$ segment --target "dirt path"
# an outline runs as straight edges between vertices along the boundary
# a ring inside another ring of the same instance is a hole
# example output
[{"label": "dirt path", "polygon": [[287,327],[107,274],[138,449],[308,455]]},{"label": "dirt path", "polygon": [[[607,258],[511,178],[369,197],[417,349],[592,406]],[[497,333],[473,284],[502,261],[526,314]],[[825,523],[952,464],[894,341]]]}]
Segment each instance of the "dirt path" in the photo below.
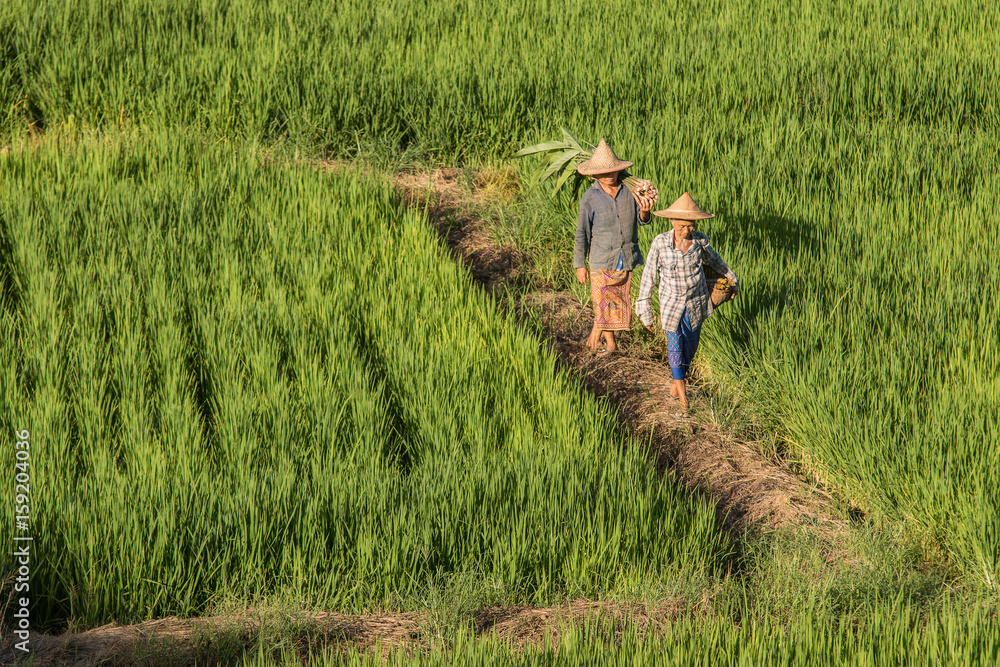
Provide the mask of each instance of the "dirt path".
[{"label": "dirt path", "polygon": [[[350,650],[364,652],[379,649],[423,651],[441,633],[451,628],[426,613],[347,615],[330,612],[290,613],[251,609],[242,614],[188,619],[169,617],[126,626],[111,624],[80,633],[32,636],[30,657],[33,665],[73,665],[84,667],[99,665],[150,665],[225,664],[240,659],[248,648],[260,644],[273,645],[268,636],[281,640],[302,658],[323,651],[345,654]],[[543,646],[546,642],[557,645],[564,627],[599,621],[620,630],[628,626],[643,634],[673,622],[683,613],[696,613],[700,610],[667,603],[652,609],[640,604],[599,601],[576,601],[562,606],[542,608],[524,607],[485,607],[474,612],[472,629],[477,638],[497,640],[515,647]],[[0,664],[14,664],[19,657],[6,642],[0,650]]]},{"label": "dirt path", "polygon": [[[593,393],[610,398],[623,425],[638,437],[652,441],[660,470],[673,470],[688,488],[714,500],[723,525],[736,536],[753,527],[799,526],[833,542],[850,524],[827,493],[806,481],[781,463],[765,459],[753,445],[726,435],[701,415],[711,415],[710,399],[695,386],[692,399],[696,418],[676,418],[676,403],[669,397],[670,373],[663,363],[621,355],[598,358],[581,345],[591,325],[592,312],[569,293],[534,289],[524,297],[519,305],[543,317],[553,348],[565,364],[580,373]],[[241,615],[186,619],[170,617],[128,626],[111,624],[80,633],[32,636],[32,664],[94,665],[219,663],[238,658],[264,634],[279,626],[296,638],[294,644],[301,655],[323,647],[337,651],[373,649],[377,645],[402,649],[426,646],[441,621],[420,613],[353,615],[319,612],[276,618],[273,613],[248,611]],[[394,182],[404,200],[427,208],[444,241],[488,294],[497,294],[513,283],[525,285],[524,259],[515,247],[493,245],[475,212],[480,202],[479,193],[464,193],[458,170],[444,169],[418,175],[398,175]],[[688,609],[681,603],[665,601],[655,610],[639,604],[579,600],[557,608],[487,607],[474,612],[474,631],[478,637],[493,637],[521,646],[558,641],[561,628],[595,618],[652,631],[684,614],[704,612],[710,604],[707,597],[699,609]],[[10,664],[17,657],[9,641],[0,646],[0,664]]]},{"label": "dirt path", "polygon": [[[592,324],[592,312],[570,293],[536,289],[523,298],[520,306],[542,316],[554,349],[568,366],[582,375],[594,395],[607,396],[617,408],[620,420],[635,436],[653,443],[661,469],[672,469],[689,489],[697,490],[714,499],[725,527],[738,536],[751,527],[770,528],[797,525],[831,539],[849,526],[848,518],[825,490],[801,477],[781,462],[764,458],[756,447],[719,431],[708,417],[713,412],[710,398],[695,385],[691,402],[696,417],[677,418],[677,404],[669,395],[672,378],[665,364],[621,354],[597,358],[583,344]],[[496,294],[513,282],[525,285],[524,259],[515,247],[494,245],[475,212],[483,200],[476,188],[471,194],[463,191],[461,173],[456,169],[439,169],[428,173],[396,175],[395,184],[405,201],[426,207],[442,238],[488,294]]]}]

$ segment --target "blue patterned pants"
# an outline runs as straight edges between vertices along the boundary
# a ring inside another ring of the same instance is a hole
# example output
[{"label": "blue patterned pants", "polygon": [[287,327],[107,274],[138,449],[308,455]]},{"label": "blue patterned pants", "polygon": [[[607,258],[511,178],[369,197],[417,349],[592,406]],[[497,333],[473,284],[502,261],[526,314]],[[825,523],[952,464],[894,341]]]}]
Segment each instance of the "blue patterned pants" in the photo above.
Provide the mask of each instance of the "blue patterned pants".
[{"label": "blue patterned pants", "polygon": [[677,330],[672,332],[665,332],[667,343],[668,358],[673,378],[677,380],[683,380],[698,347],[700,336],[700,325],[696,331],[691,328],[688,311],[685,309]]}]

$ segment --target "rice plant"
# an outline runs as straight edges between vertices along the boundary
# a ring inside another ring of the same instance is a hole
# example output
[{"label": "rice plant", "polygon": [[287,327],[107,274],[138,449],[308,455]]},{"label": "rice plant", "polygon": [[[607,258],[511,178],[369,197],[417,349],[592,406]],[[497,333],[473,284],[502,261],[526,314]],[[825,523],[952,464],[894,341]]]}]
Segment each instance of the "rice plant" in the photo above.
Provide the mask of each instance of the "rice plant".
[{"label": "rice plant", "polygon": [[[1000,628],[989,610],[982,608],[969,610],[947,607],[927,618],[916,612],[905,599],[886,603],[870,621],[856,626],[854,619],[830,616],[815,612],[806,613],[787,626],[766,620],[736,624],[721,618],[688,619],[662,626],[657,633],[642,633],[633,626],[622,629],[609,618],[595,618],[557,628],[557,639],[514,645],[497,638],[456,637],[452,643],[421,651],[396,647],[362,653],[331,648],[327,652],[310,654],[307,665],[423,665],[432,666],[505,664],[531,666],[622,665],[722,665],[726,667],[749,667],[763,664],[796,667],[854,666],[858,667],[925,666],[952,664],[987,667],[1000,659]],[[271,654],[262,646],[244,659],[245,664],[278,665],[302,665],[301,657],[290,651]]]},{"label": "rice plant", "polygon": [[[113,593],[66,567],[58,605],[89,610],[192,608],[203,581],[268,581],[276,563],[312,563],[313,551],[288,551],[281,532],[249,503],[255,489],[275,503],[304,503],[290,487],[307,466],[347,466],[341,456],[319,464],[302,451],[275,453],[266,434],[365,444],[372,469],[336,468],[393,498],[410,490],[378,469],[436,470],[427,443],[447,442],[479,456],[462,429],[520,445],[501,448],[514,467],[529,435],[551,441],[550,429],[525,426],[564,409],[533,404],[543,375],[528,358],[496,370],[456,336],[473,324],[483,350],[507,358],[496,320],[442,321],[443,306],[419,312],[441,267],[417,285],[390,283],[387,261],[363,235],[371,216],[410,230],[388,195],[354,194],[344,181],[332,191],[213,158],[167,136],[202,129],[206,141],[287,143],[309,154],[354,155],[366,141],[397,148],[430,147],[454,162],[469,156],[505,157],[565,126],[584,137],[605,137],[664,193],[691,191],[717,218],[702,227],[743,280],[743,294],[706,326],[702,361],[744,395],[763,424],[781,431],[791,457],[802,457],[842,496],[875,517],[905,526],[932,556],[990,587],[1000,575],[999,314],[989,287],[998,283],[998,11],[991,1],[958,2],[641,3],[626,10],[593,0],[541,3],[185,2],[14,2],[0,6],[0,115],[5,143],[17,143],[26,128],[136,129],[154,136],[148,149],[120,141],[72,164],[92,176],[69,181],[50,152],[43,167],[18,154],[4,155],[4,300],[5,368],[18,368],[19,384],[4,383],[4,424],[30,410],[67,473],[87,472],[65,496],[96,494],[134,453],[153,443],[165,453],[139,459],[151,489],[147,507],[193,508],[206,488],[224,488],[212,510],[234,556],[220,559],[213,540],[160,538],[188,520],[163,510],[143,546],[151,560],[181,568],[173,581],[138,580]],[[339,566],[384,595],[418,562],[422,573],[472,556],[428,527],[419,542],[384,561],[374,545]],[[497,570],[533,572],[527,591],[546,591],[568,571],[585,572],[587,558],[561,571],[523,545],[520,552],[488,559]],[[447,396],[478,396],[490,425],[468,426],[463,416],[412,409],[433,388]],[[89,532],[93,514],[52,514],[50,519],[89,545],[78,567],[91,572],[104,545]],[[285,225],[311,218],[319,229],[353,230],[338,239],[335,279],[327,236],[286,236]],[[341,523],[345,543],[375,545],[385,527],[360,520]],[[416,371],[458,349],[440,387]],[[543,216],[572,242],[572,203],[562,198],[563,214]],[[501,539],[533,539],[554,549],[529,521]],[[316,490],[314,498],[336,498],[351,517],[355,494]],[[324,594],[353,601],[368,595],[331,582]],[[306,360],[317,357],[352,374],[349,382]],[[166,482],[178,470],[199,482],[183,491]],[[298,382],[323,390],[323,400],[305,404]],[[139,491],[109,491],[126,508]],[[270,464],[283,475],[281,485],[260,476]],[[579,483],[581,497],[601,497],[600,487]],[[363,296],[370,285],[386,291],[386,301]],[[218,476],[238,469],[246,488]],[[594,532],[592,548],[600,552],[609,536]],[[478,387],[503,375],[502,390]],[[575,427],[562,426],[558,437],[577,438]],[[190,593],[165,592],[189,579]],[[383,561],[392,576],[372,578]],[[404,512],[395,531],[411,531]],[[663,227],[643,230],[643,245]],[[436,434],[408,438],[416,427]],[[95,452],[72,444],[100,442]]]},{"label": "rice plant", "polygon": [[[386,185],[353,175],[269,163],[251,146],[205,145],[198,136],[164,132],[146,137],[63,141],[54,134],[30,150],[15,150],[0,158],[0,235],[4,247],[3,359],[7,374],[0,425],[27,424],[40,446],[34,450],[35,530],[40,559],[32,573],[38,617],[94,623],[196,613],[217,596],[283,594],[348,609],[393,604],[441,577],[466,573],[500,590],[505,598],[539,602],[559,596],[609,594],[640,582],[711,574],[729,553],[710,506],[683,495],[649,463],[643,445],[626,439],[608,409],[597,404],[536,340],[499,313],[450,260],[425,219],[396,202]],[[13,528],[12,505],[5,504],[3,525]]]}]

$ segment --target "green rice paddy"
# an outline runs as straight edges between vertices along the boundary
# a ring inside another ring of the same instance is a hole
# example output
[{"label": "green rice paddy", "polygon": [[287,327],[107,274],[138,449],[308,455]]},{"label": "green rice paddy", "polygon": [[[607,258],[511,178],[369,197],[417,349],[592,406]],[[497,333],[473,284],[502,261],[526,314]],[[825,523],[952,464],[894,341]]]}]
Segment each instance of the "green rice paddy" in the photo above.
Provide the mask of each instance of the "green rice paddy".
[{"label": "green rice paddy", "polygon": [[[531,331],[504,317],[451,261],[422,214],[405,208],[377,176],[316,170],[313,157],[373,159],[420,153],[446,164],[497,162],[567,126],[580,138],[606,137],[669,201],[686,190],[718,217],[701,226],[742,280],[743,294],[707,324],[700,355],[704,372],[842,499],[919,549],[921,559],[984,595],[996,595],[1000,566],[1000,309],[993,292],[1000,281],[1000,138],[1000,12],[992,2],[628,3],[253,2],[13,1],[0,7],[0,161],[1,428],[32,430],[33,526],[44,555],[33,571],[38,617],[85,624],[199,613],[226,596],[289,595],[318,606],[357,610],[397,605],[448,577],[474,576],[502,602],[540,603],[567,596],[627,595],[655,584],[720,577],[733,552],[705,502],[680,493],[618,428],[611,412],[563,372]],[[884,601],[864,613],[890,619],[869,635],[846,620],[827,636],[816,619],[777,624],[739,612],[743,625],[675,630],[697,651],[722,651],[735,663],[819,664],[845,657],[861,665],[989,660],[996,653],[996,617],[953,608],[933,622]],[[575,201],[528,194],[539,228],[511,232],[540,238],[554,268],[568,263]],[[638,638],[628,653],[595,653],[601,661],[664,651]],[[14,507],[2,502],[4,533],[13,532]],[[645,246],[662,227],[642,231]]]},{"label": "green rice paddy", "polygon": [[162,134],[140,139],[57,141],[7,155],[0,162],[7,278],[3,314],[4,364],[14,375],[4,386],[3,427],[32,430],[36,533],[46,541],[33,581],[43,593],[37,607],[42,615],[98,623],[114,618],[197,613],[214,596],[246,591],[285,591],[313,602],[350,608],[392,603],[440,575],[474,574],[511,596],[538,603],[558,594],[596,595],[635,583],[719,569],[728,551],[709,505],[678,494],[671,479],[658,476],[640,443],[628,442],[611,415],[555,366],[555,358],[492,305],[447,257],[427,219],[398,205],[385,185],[352,175],[271,164],[247,147],[205,146],[196,138]]}]

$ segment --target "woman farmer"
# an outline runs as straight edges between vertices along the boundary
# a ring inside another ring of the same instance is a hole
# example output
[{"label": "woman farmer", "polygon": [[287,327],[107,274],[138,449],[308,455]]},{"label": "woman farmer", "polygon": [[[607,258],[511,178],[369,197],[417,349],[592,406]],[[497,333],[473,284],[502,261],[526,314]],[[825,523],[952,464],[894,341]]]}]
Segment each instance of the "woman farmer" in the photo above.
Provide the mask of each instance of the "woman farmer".
[{"label": "woman farmer", "polygon": [[[616,349],[614,331],[630,329],[631,322],[630,293],[630,278],[632,270],[644,262],[638,247],[637,225],[651,222],[651,211],[655,198],[647,196],[632,195],[621,181],[621,172],[634,163],[619,159],[602,137],[590,159],[580,164],[576,171],[594,179],[594,183],[582,196],[575,239],[574,264],[579,282],[585,285],[590,280],[595,322],[586,343],[588,348],[597,350],[603,337],[605,348],[599,355],[609,354]],[[588,256],[590,271],[585,263]]]},{"label": "woman farmer", "polygon": [[[708,265],[737,285],[738,278],[711,246],[708,236],[695,230],[697,220],[713,218],[715,214],[705,213],[686,192],[667,209],[653,212],[656,216],[669,218],[672,229],[655,237],[652,243],[641,279],[636,311],[647,330],[654,332],[653,324],[655,319],[650,300],[654,286],[659,283],[660,322],[666,335],[669,362],[674,382],[670,394],[678,400],[685,411],[689,408],[685,384],[686,373],[698,346],[702,322],[711,314],[713,308],[702,264]],[[731,289],[728,298],[734,298],[737,290]]]}]

